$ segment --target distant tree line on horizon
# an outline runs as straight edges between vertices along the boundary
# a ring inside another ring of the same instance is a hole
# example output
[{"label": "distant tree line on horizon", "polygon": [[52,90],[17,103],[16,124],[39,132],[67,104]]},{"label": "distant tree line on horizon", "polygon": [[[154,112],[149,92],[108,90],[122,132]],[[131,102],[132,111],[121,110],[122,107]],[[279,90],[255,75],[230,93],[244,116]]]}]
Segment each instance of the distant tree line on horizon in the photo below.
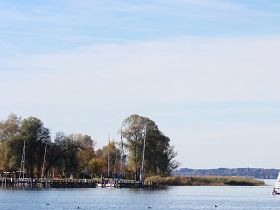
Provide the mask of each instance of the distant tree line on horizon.
[{"label": "distant tree line on horizon", "polygon": [[254,168],[227,168],[207,169],[199,169],[181,168],[181,169],[173,171],[172,174],[178,176],[240,176],[256,178],[261,179],[276,179],[278,175],[279,171],[279,169],[274,169]]},{"label": "distant tree line on horizon", "polygon": [[62,132],[57,132],[52,139],[50,129],[46,128],[41,120],[35,117],[21,118],[14,114],[10,114],[6,120],[0,121],[0,175],[8,172],[16,176],[23,170],[21,166],[24,157],[24,167],[25,177],[36,178],[50,177],[65,178],[71,177],[75,178],[108,177],[108,165],[109,167],[109,176],[111,177],[119,175],[123,165],[125,178],[132,179],[139,179],[142,161],[144,138],[146,139],[146,143],[144,167],[146,175],[168,175],[179,166],[175,159],[176,153],[173,146],[170,145],[170,139],[161,132],[155,122],[148,118],[134,114],[128,117],[123,121],[121,134],[125,142],[122,144],[114,140],[99,149],[95,148],[96,143],[91,136],[84,134],[71,134],[67,135]]}]

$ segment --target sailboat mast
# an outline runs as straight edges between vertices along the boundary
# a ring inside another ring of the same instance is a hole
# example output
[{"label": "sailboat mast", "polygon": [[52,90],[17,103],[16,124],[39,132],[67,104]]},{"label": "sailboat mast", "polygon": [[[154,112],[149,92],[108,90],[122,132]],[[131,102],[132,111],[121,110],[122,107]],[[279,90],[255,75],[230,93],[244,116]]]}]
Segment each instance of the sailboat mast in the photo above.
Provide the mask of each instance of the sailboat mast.
[{"label": "sailboat mast", "polygon": [[42,170],[41,177],[42,179],[44,177],[44,173],[46,160],[46,156],[47,146],[47,142],[45,145],[44,158]]},{"label": "sailboat mast", "polygon": [[120,164],[121,176],[123,179],[124,173],[124,153],[123,146],[122,131],[122,126],[121,129],[121,151],[120,160]]},{"label": "sailboat mast", "polygon": [[26,148],[25,141],[24,142],[24,148],[23,155],[24,153],[23,157],[24,155],[23,166],[23,178],[24,180],[25,166],[25,156],[26,158],[25,152]]},{"label": "sailboat mast", "polygon": [[142,183],[143,185],[144,181],[144,166],[145,152],[146,140],[147,130],[147,126],[145,123],[144,130],[144,135],[143,144],[142,159],[142,163],[140,175],[140,180]]},{"label": "sailboat mast", "polygon": [[[22,178],[24,179],[25,165],[25,140],[24,142],[22,154],[21,166],[20,171],[20,175],[22,172]],[[20,176],[21,178],[21,175]]]},{"label": "sailboat mast", "polygon": [[110,134],[109,136],[108,140],[109,138],[108,147],[108,167],[107,172],[108,174],[107,175],[109,179],[110,173]]}]

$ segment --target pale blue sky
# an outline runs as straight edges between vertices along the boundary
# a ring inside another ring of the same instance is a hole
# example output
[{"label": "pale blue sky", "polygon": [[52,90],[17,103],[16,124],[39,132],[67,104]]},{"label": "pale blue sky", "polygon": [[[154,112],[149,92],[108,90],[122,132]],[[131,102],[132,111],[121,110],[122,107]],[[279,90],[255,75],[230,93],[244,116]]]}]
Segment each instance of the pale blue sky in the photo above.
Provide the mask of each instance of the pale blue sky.
[{"label": "pale blue sky", "polygon": [[121,42],[151,40],[182,36],[222,37],[243,36],[253,36],[278,35],[280,31],[279,21],[280,17],[279,13],[280,5],[279,1],[265,0],[231,0],[178,0],[170,1],[166,0],[150,1],[118,1],[106,0],[108,1],[84,0],[79,1],[71,0],[61,0],[49,1],[27,0],[23,1],[3,0],[0,4],[1,13],[0,34],[2,53],[49,52],[56,50],[71,49],[94,43],[107,42]]},{"label": "pale blue sky", "polygon": [[156,121],[163,132],[170,137],[178,152],[178,159],[183,167],[205,168],[218,167],[280,167],[277,159],[280,131],[279,59],[280,39],[280,2],[275,0],[168,0],[142,1],[46,0],[2,0],[0,4],[0,119],[5,119],[10,112],[23,116],[36,115],[54,132],[61,130],[67,133],[76,132],[87,133],[97,140],[99,147],[106,143],[108,132],[115,138],[120,138],[117,132],[123,119],[133,113],[142,114]]}]

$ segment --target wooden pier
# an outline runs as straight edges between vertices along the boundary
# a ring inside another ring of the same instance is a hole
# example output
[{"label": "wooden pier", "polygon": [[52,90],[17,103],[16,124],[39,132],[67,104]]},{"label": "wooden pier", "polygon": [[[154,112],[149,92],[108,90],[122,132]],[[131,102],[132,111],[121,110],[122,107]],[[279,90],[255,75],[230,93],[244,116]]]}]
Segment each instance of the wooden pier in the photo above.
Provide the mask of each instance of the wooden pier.
[{"label": "wooden pier", "polygon": [[51,179],[45,183],[45,186],[48,186],[54,188],[92,188],[96,187],[96,181],[93,179]]},{"label": "wooden pier", "polygon": [[19,179],[9,178],[0,178],[0,186],[2,187],[23,188],[86,188],[105,187],[128,188],[139,188],[143,187],[142,182],[133,180],[126,180],[122,179],[118,180],[108,179],[101,179],[103,180],[97,179],[35,179],[27,178],[23,179],[17,178]]},{"label": "wooden pier", "polygon": [[5,178],[0,178],[0,186],[5,187],[28,187],[41,188],[39,187],[48,188],[91,188],[96,187],[96,180],[92,179],[35,179],[31,180],[30,178],[21,179]]}]

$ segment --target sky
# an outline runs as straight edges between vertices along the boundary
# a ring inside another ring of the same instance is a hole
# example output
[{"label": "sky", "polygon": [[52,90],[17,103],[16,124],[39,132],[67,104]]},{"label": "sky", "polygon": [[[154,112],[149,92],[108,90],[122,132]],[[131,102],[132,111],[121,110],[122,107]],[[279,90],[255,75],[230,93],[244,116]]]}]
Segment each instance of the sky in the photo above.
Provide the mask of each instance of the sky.
[{"label": "sky", "polygon": [[34,116],[40,118],[53,134],[58,131],[87,134],[97,141],[97,147],[101,147],[107,143],[108,134],[116,140],[120,139],[119,130],[124,119],[132,114],[138,114],[154,120],[165,135],[169,136],[179,155],[175,158],[181,163],[180,167],[200,168],[245,167],[280,168],[278,157],[280,142],[280,81],[279,61],[280,45],[280,2],[276,0],[146,0],[105,0],[101,1],[93,0],[1,0],[0,8],[0,119],[4,120],[11,112],[23,117]]}]

